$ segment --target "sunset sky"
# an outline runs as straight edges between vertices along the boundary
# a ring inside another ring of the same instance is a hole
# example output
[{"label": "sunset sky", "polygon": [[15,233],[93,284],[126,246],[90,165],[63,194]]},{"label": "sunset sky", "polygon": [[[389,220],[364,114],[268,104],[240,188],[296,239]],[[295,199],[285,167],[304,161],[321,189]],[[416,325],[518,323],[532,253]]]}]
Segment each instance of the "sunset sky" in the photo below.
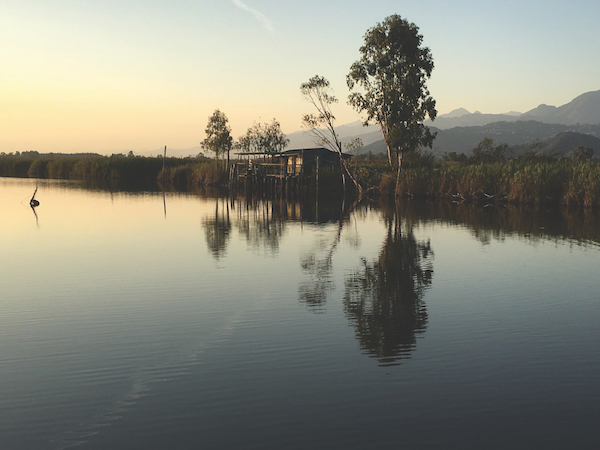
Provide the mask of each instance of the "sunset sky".
[{"label": "sunset sky", "polygon": [[300,116],[312,109],[301,97],[299,85],[317,73],[329,79],[340,102],[334,109],[339,125],[360,119],[346,103],[348,91],[344,80],[368,29],[394,13],[418,25],[436,65],[428,85],[441,115],[459,107],[486,113],[525,112],[543,103],[559,106],[586,92],[600,89],[599,27],[600,3],[596,0],[481,0],[359,1],[349,0],[293,1],[271,0],[1,0],[0,13],[0,151],[80,152],[144,152],[167,147],[185,149],[199,145],[209,116],[218,107],[228,116],[235,139],[256,121],[269,122],[276,117],[286,134],[301,129]]}]

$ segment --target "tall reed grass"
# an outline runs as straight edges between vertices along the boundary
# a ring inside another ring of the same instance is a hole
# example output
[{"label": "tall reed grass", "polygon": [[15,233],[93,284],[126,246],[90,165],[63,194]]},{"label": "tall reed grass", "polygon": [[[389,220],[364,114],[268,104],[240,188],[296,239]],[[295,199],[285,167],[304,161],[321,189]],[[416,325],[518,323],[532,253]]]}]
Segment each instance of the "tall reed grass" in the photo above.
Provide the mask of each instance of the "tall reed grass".
[{"label": "tall reed grass", "polygon": [[[460,164],[441,164],[431,167],[409,169],[402,172],[398,186],[398,193],[404,195],[439,198],[455,196],[473,200],[484,198],[502,199],[514,203],[539,204],[551,203],[582,206],[600,206],[600,161],[584,161],[559,160],[551,162],[538,162],[510,161],[487,164],[466,165]],[[388,181],[381,182],[387,190]]]},{"label": "tall reed grass", "polygon": [[207,161],[203,162],[191,163],[170,167],[166,167],[163,175],[162,170],[158,175],[159,182],[168,182],[176,188],[180,189],[188,187],[192,185],[215,185],[227,183],[227,175],[226,171],[218,167],[215,161]]},{"label": "tall reed grass", "polygon": [[192,158],[168,158],[164,161],[165,173],[163,178],[163,157],[142,157],[119,155],[114,155],[110,158],[103,156],[79,156],[61,155],[57,156],[50,154],[33,157],[13,155],[0,155],[0,176],[82,180],[86,181],[113,180],[130,183],[144,183],[162,181],[171,182],[175,188],[182,188],[192,185],[211,185],[227,183],[227,175],[224,169],[219,168],[213,160]]}]

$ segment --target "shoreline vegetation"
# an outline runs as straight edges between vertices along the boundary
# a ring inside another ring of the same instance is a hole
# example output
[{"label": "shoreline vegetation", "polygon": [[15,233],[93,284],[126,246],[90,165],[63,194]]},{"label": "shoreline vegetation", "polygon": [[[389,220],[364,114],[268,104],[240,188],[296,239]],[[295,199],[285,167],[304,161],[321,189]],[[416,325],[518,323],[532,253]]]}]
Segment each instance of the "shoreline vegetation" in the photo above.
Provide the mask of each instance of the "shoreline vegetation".
[{"label": "shoreline vegetation", "polygon": [[[435,161],[429,152],[412,152],[406,156],[397,187],[397,196],[407,198],[446,199],[456,202],[532,204],[551,204],[595,208],[600,207],[600,161],[588,158],[574,158],[524,157],[483,162],[473,157],[458,161],[447,158],[443,161]],[[40,154],[36,152],[24,152],[20,154],[0,154],[0,176],[7,177],[80,180],[90,182],[155,183],[159,187],[186,191],[194,186],[228,186],[227,165],[203,156],[182,158],[145,157],[130,155],[103,156],[94,154]],[[393,197],[397,177],[381,155],[362,155],[353,159],[350,169],[373,197]],[[329,169],[320,174],[319,190],[342,190],[340,169]],[[306,185],[309,191],[315,183],[310,181]]]}]

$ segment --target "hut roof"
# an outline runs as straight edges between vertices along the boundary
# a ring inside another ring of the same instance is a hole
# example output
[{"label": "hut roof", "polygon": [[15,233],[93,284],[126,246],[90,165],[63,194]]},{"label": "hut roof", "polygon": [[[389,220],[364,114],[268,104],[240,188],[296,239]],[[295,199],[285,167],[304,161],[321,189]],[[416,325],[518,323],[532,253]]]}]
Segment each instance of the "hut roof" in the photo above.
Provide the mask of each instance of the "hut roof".
[{"label": "hut roof", "polygon": [[[258,156],[256,155],[275,156],[283,156],[293,154],[300,154],[308,152],[308,153],[315,152],[327,152],[332,153],[337,155],[337,152],[331,150],[324,147],[317,147],[315,148],[305,148],[285,150],[280,152],[264,152],[266,151],[258,152],[236,152],[235,155],[251,155]],[[344,158],[349,158],[353,155],[346,153],[342,153]]]}]

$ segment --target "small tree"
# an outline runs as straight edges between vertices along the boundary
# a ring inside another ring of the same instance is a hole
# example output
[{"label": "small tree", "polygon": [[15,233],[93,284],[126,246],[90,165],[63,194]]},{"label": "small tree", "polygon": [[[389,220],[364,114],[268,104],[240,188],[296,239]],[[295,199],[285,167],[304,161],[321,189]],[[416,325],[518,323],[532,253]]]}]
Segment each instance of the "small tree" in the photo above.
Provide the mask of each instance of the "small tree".
[{"label": "small tree", "polygon": [[270,124],[253,123],[255,124],[248,129],[245,135],[241,136],[236,144],[237,148],[244,152],[258,152],[275,153],[283,151],[290,141],[281,130],[279,122],[275,119]]},{"label": "small tree", "polygon": [[316,140],[317,145],[322,145],[338,153],[343,176],[348,175],[353,182],[360,194],[363,190],[360,184],[350,171],[343,157],[343,149],[342,144],[336,133],[334,126],[335,117],[331,110],[331,105],[338,102],[331,89],[329,81],[323,77],[318,75],[309,79],[309,81],[301,84],[300,88],[303,95],[317,110],[317,114],[305,114],[302,118],[302,124]]},{"label": "small tree", "polygon": [[582,145],[579,145],[573,152],[572,158],[575,160],[580,161],[588,161],[592,159],[594,154],[594,150],[591,148],[587,148]]},{"label": "small tree", "polygon": [[363,142],[361,138],[357,137],[355,138],[354,138],[349,142],[345,145],[347,152],[348,152],[355,155],[355,156],[359,156],[360,151],[363,147]]},{"label": "small tree", "polygon": [[472,154],[470,161],[474,163],[491,163],[505,161],[508,155],[508,144],[501,144],[495,147],[492,139],[486,137],[472,150]]},{"label": "small tree", "polygon": [[214,152],[218,166],[219,156],[222,155],[227,154],[227,161],[229,166],[230,152],[233,144],[233,140],[231,136],[231,129],[228,124],[228,120],[225,114],[218,109],[217,108],[209,118],[207,126],[205,130],[206,137],[200,144],[203,149]]},{"label": "small tree", "polygon": [[434,66],[429,48],[421,46],[423,38],[418,32],[418,27],[395,14],[368,30],[364,37],[364,45],[360,48],[361,58],[352,64],[346,81],[351,92],[348,103],[361,113],[366,113],[365,125],[374,122],[379,124],[387,147],[389,164],[400,171],[403,152],[413,151],[422,146],[431,148],[435,135],[422,123],[428,115],[431,120],[436,118],[435,100],[431,97],[425,82],[430,76]]}]

